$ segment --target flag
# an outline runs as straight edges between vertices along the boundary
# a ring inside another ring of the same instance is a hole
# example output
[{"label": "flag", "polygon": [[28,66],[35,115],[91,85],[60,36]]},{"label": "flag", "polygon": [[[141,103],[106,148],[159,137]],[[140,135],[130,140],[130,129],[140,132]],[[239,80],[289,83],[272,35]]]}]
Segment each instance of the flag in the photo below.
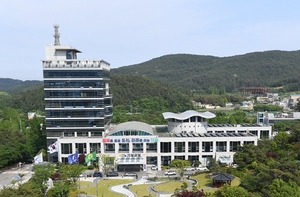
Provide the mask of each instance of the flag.
[{"label": "flag", "polygon": [[71,164],[79,162],[78,161],[78,153],[77,152],[68,156],[68,163]]},{"label": "flag", "polygon": [[85,163],[87,163],[92,160],[95,161],[96,159],[96,151],[93,151],[93,152],[86,155],[85,159]]},{"label": "flag", "polygon": [[40,154],[34,157],[34,163],[37,164],[42,163],[43,162],[43,158],[42,151]]},{"label": "flag", "polygon": [[50,152],[50,154],[57,152],[58,152],[58,147],[57,142],[55,142],[48,147],[48,152]]}]

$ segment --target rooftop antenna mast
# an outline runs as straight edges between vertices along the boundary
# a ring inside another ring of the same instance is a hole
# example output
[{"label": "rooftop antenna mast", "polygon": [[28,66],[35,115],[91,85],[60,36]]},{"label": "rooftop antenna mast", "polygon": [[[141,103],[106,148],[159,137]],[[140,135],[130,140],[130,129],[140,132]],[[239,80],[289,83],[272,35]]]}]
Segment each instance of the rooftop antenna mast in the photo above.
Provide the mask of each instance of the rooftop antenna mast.
[{"label": "rooftop antenna mast", "polygon": [[60,35],[58,31],[59,25],[56,24],[53,26],[55,30],[54,32],[56,33],[53,35],[55,39],[54,44],[54,46],[60,46],[60,42],[59,39]]}]

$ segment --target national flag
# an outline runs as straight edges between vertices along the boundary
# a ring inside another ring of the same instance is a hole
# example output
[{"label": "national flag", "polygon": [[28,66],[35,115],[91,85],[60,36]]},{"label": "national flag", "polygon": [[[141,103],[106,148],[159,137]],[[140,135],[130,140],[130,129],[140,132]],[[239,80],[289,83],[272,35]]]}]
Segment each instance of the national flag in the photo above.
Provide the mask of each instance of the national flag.
[{"label": "national flag", "polygon": [[50,154],[57,152],[58,152],[58,146],[57,142],[55,142],[48,147],[48,152],[50,152]]},{"label": "national flag", "polygon": [[68,156],[68,163],[71,164],[79,162],[78,161],[78,153],[77,152]]},{"label": "national flag", "polygon": [[34,157],[34,163],[37,164],[42,163],[43,162],[43,158],[42,151],[40,154]]},{"label": "national flag", "polygon": [[96,151],[93,151],[93,152],[86,155],[85,159],[85,163],[87,163],[92,160],[93,161],[97,160],[96,159]]}]

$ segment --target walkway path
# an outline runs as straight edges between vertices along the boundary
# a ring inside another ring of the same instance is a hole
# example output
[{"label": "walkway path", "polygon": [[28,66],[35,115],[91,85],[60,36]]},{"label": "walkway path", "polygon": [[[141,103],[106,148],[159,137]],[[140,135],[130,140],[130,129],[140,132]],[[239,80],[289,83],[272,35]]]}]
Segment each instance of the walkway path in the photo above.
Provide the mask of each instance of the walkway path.
[{"label": "walkway path", "polygon": [[[147,176],[143,176],[138,180],[130,183],[124,184],[122,184],[110,187],[109,189],[112,191],[122,194],[127,197],[137,197],[136,193],[122,186],[127,185],[136,185],[147,184],[151,181],[149,181]],[[148,191],[152,193],[156,193],[158,196],[159,197],[171,197],[173,193],[168,193],[160,192],[153,190],[153,187],[158,184],[163,183],[161,182],[151,182],[152,184],[148,186]],[[87,179],[92,182],[90,185],[89,185],[85,187],[90,187],[96,184],[100,180],[98,179],[89,178],[91,179]],[[191,185],[193,184],[189,183],[189,187],[191,187]],[[86,197],[86,195],[81,195],[79,196],[84,196]],[[86,186],[82,186],[82,188],[84,187]],[[118,177],[113,177],[116,178]]]},{"label": "walkway path", "polygon": [[[137,197],[137,195],[133,192],[130,190],[123,187],[125,185],[124,184],[113,186],[109,189],[115,192],[123,194],[128,197]],[[146,184],[144,183],[148,182],[147,176],[142,176],[142,178],[134,182],[133,182],[129,184],[135,185]]]}]

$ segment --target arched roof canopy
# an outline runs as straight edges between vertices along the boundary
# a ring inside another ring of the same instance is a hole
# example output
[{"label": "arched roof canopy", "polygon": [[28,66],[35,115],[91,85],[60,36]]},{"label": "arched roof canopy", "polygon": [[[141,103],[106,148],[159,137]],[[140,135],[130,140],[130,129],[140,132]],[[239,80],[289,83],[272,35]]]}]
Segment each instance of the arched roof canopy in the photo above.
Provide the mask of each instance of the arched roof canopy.
[{"label": "arched roof canopy", "polygon": [[127,122],[119,124],[111,130],[111,132],[107,135],[110,136],[122,136],[127,135],[125,136],[132,135],[145,136],[154,135],[152,126],[148,124],[142,122],[134,121],[130,121],[132,122]]},{"label": "arched roof canopy", "polygon": [[197,116],[208,119],[215,118],[216,116],[216,115],[212,113],[207,111],[208,112],[198,112],[193,110],[189,110],[184,112],[183,113],[177,114],[170,112],[165,112],[163,113],[164,119],[171,119],[171,118],[179,120],[183,120],[187,119],[191,117]]}]

